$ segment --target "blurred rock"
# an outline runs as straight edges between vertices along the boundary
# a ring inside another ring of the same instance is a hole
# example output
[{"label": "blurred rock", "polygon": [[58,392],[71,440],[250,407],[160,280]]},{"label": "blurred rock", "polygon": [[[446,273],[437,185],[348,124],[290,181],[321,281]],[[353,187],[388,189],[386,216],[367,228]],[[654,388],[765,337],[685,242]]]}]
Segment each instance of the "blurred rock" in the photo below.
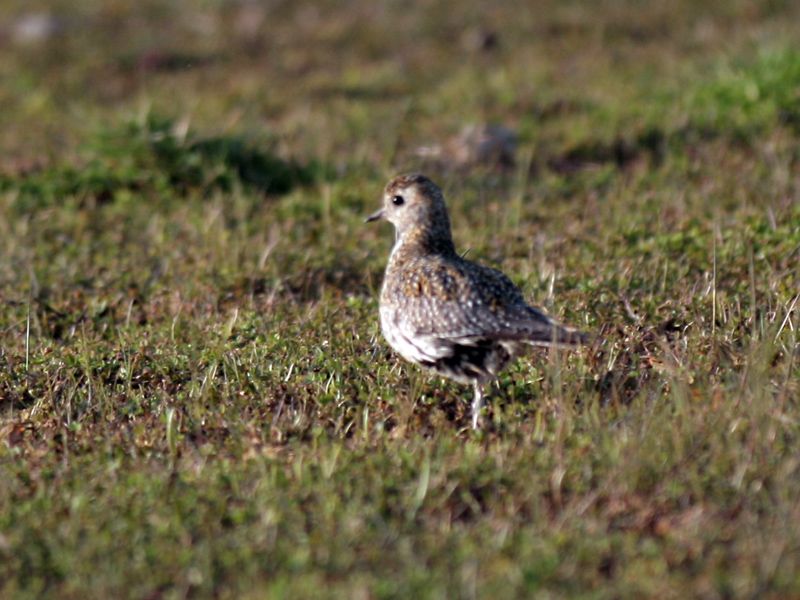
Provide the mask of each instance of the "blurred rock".
[{"label": "blurred rock", "polygon": [[39,12],[23,15],[14,21],[10,29],[10,37],[15,43],[24,44],[30,44],[39,43],[48,39],[61,32],[64,28],[64,24],[60,19],[48,12]]},{"label": "blurred rock", "polygon": [[473,28],[465,31],[461,37],[461,44],[464,50],[472,52],[488,52],[497,49],[499,45],[499,37],[496,31],[479,28]]},{"label": "blurred rock", "polygon": [[219,19],[217,15],[213,13],[195,11],[189,13],[185,16],[183,24],[185,28],[195,34],[203,36],[210,37],[218,34],[220,25]]},{"label": "blurred rock", "polygon": [[515,163],[515,157],[517,145],[517,133],[503,125],[483,124],[468,124],[458,134],[442,143],[416,148],[415,154],[420,157],[442,162],[446,166],[456,168],[462,168],[480,165],[492,167],[512,167]]},{"label": "blurred rock", "polygon": [[262,34],[262,29],[267,19],[267,8],[262,4],[256,2],[248,1],[239,5],[235,13],[232,24],[234,33],[246,42],[251,42],[259,38]]}]

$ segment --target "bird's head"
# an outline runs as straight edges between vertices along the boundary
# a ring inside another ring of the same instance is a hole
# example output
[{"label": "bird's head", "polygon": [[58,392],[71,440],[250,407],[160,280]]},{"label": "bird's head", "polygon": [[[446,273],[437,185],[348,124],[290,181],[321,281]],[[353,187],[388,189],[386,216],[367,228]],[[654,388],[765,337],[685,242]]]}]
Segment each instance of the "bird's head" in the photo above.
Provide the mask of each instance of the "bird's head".
[{"label": "bird's head", "polygon": [[382,207],[365,220],[369,222],[384,219],[394,224],[399,238],[410,232],[423,232],[436,236],[440,236],[449,240],[450,236],[450,225],[442,191],[437,185],[424,175],[417,173],[398,175],[390,180],[384,189]]}]

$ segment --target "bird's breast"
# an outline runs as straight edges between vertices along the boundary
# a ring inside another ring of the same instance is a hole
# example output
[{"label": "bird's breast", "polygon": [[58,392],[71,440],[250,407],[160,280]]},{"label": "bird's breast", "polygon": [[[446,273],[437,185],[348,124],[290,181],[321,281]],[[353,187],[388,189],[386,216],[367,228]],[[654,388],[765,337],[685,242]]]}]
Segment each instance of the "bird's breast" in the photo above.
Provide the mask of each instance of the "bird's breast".
[{"label": "bird's breast", "polygon": [[391,347],[406,360],[417,363],[426,362],[439,355],[441,350],[431,347],[430,341],[423,337],[415,335],[407,326],[399,311],[395,308],[382,305],[380,311],[381,328],[383,336]]}]

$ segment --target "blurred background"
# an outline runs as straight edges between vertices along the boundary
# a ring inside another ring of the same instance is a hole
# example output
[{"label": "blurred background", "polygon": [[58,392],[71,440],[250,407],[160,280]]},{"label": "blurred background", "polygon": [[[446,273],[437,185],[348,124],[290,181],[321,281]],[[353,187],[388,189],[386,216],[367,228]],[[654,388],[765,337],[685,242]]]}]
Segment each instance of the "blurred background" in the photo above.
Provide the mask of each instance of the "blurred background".
[{"label": "blurred background", "polygon": [[[702,126],[730,128],[754,113],[776,111],[796,119],[796,97],[768,87],[781,84],[758,72],[760,61],[779,60],[783,69],[796,68],[793,57],[779,56],[798,39],[797,4],[791,1],[647,2],[624,1],[584,2],[458,2],[289,2],[269,1],[19,2],[9,0],[0,7],[0,120],[5,170],[71,158],[90,132],[144,111],[206,135],[262,136],[276,142],[279,154],[306,162],[318,160],[339,169],[367,165],[375,170],[403,166],[414,156],[435,154],[450,136],[458,136],[466,125],[502,124],[521,139],[525,159],[567,168],[570,149],[603,163],[608,156],[591,156],[589,144],[626,160],[691,122]],[[751,70],[735,80],[739,62]],[[716,106],[707,96],[716,94],[723,105]]]}]

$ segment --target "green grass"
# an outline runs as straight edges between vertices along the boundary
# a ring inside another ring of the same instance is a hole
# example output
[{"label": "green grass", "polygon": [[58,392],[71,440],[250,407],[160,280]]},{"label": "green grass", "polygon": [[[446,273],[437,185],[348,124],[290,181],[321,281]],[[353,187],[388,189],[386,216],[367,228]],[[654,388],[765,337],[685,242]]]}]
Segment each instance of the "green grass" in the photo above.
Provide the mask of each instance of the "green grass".
[{"label": "green grass", "polygon": [[163,202],[173,196],[185,196],[190,190],[206,195],[218,191],[229,192],[237,185],[265,194],[283,194],[299,184],[313,182],[315,171],[324,172],[315,165],[300,167],[259,149],[257,143],[241,137],[225,136],[195,139],[184,123],[155,118],[152,114],[146,113],[114,130],[100,132],[86,146],[85,155],[77,165],[63,165],[37,170],[24,176],[7,175],[0,179],[0,189],[16,193],[15,207],[22,211],[62,202],[64,198],[74,197],[93,202],[124,202],[136,198],[145,198],[154,202]]},{"label": "green grass", "polygon": [[[278,4],[263,12],[246,4],[198,2],[114,2],[10,2],[0,10],[0,400],[0,597],[309,597],[780,598],[800,596],[800,357],[798,353],[800,274],[800,53],[800,15],[793,2],[548,2],[522,10],[514,3],[422,3],[414,9],[385,2]],[[510,274],[529,298],[563,320],[597,334],[598,343],[575,352],[536,352],[503,373],[490,399],[485,432],[469,431],[469,391],[405,365],[380,338],[376,298],[393,236],[388,226],[363,224],[392,173],[422,168],[446,189],[458,248]],[[455,169],[419,158],[414,151],[480,122],[500,122],[519,134],[516,166]],[[54,33],[38,42],[19,35],[20,18],[38,10],[53,16]]]}]

